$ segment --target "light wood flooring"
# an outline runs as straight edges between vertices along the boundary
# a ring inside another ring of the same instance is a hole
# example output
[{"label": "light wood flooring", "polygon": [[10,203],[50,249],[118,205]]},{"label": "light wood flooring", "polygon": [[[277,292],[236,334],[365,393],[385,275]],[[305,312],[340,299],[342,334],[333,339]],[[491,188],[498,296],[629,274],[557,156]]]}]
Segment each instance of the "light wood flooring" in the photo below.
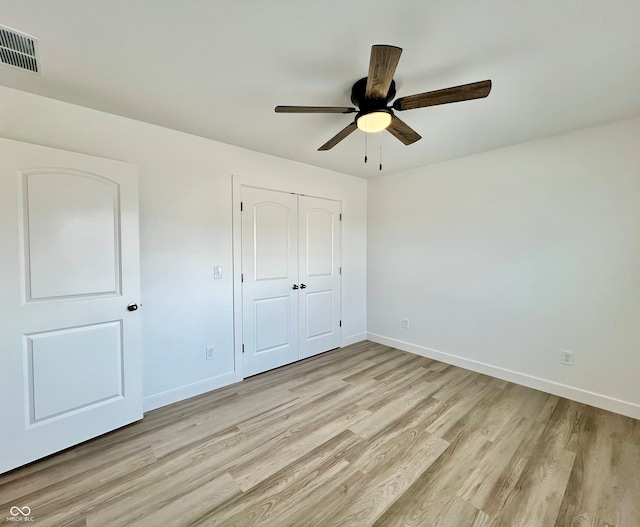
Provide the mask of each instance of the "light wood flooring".
[{"label": "light wood flooring", "polygon": [[0,477],[0,525],[12,506],[30,506],[35,526],[169,527],[174,526],[440,526],[463,527],[520,526],[640,527],[640,422],[625,417],[376,344],[363,342],[251,378],[238,384],[148,413],[144,420]]}]

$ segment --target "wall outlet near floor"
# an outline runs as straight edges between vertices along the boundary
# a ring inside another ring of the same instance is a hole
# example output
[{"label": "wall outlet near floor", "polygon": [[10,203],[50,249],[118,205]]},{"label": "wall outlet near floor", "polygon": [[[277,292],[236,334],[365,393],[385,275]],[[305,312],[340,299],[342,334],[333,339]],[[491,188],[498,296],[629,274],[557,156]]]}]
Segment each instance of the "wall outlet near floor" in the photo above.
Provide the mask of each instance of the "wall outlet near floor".
[{"label": "wall outlet near floor", "polygon": [[214,357],[214,346],[207,346],[206,349],[206,360],[212,360]]},{"label": "wall outlet near floor", "polygon": [[405,318],[403,318],[402,321],[402,328],[407,329],[409,328],[409,319]]},{"label": "wall outlet near floor", "polygon": [[561,353],[561,364],[571,366],[573,366],[574,362],[574,353],[570,351],[562,350]]}]

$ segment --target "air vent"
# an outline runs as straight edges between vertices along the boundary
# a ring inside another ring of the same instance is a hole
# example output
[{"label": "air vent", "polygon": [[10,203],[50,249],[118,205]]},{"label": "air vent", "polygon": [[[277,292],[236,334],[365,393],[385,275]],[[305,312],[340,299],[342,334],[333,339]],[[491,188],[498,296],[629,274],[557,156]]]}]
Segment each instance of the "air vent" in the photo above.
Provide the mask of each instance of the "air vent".
[{"label": "air vent", "polygon": [[0,63],[37,74],[40,74],[39,53],[39,40],[35,37],[29,35],[4,26],[0,26]]}]

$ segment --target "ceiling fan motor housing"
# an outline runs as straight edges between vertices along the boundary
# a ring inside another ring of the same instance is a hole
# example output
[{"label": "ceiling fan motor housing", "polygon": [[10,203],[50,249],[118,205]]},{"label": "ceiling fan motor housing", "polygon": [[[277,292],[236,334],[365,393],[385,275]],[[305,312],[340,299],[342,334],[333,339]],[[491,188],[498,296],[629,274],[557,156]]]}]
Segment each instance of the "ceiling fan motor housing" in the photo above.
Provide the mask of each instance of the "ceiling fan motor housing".
[{"label": "ceiling fan motor housing", "polygon": [[367,77],[366,77],[359,80],[353,85],[351,95],[351,100],[354,105],[359,108],[360,113],[368,113],[375,110],[379,110],[387,107],[387,104],[396,96],[395,81],[392,80],[386,97],[385,99],[372,99],[365,96],[367,81]]}]

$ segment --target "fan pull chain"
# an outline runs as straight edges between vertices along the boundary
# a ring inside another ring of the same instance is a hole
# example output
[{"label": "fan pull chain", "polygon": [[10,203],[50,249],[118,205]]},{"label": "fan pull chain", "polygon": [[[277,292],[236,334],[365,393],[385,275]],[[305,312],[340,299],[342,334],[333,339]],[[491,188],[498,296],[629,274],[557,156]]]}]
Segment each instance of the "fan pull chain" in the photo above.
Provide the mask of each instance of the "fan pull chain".
[{"label": "fan pull chain", "polygon": [[379,149],[379,170],[382,171],[382,130],[379,134],[380,138]]},{"label": "fan pull chain", "polygon": [[368,159],[367,153],[368,151],[367,136],[369,135],[366,133],[364,134],[365,140],[365,148],[364,163],[367,163]]}]

